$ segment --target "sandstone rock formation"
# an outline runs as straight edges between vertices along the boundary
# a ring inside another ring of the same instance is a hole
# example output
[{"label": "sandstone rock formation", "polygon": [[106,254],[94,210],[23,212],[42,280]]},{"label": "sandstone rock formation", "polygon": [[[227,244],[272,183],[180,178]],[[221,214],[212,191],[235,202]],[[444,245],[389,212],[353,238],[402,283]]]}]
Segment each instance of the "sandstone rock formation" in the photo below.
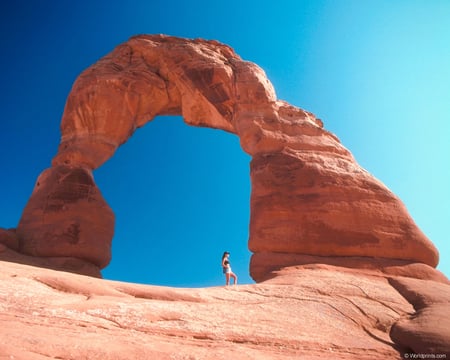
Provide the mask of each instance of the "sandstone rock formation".
[{"label": "sandstone rock formation", "polygon": [[8,248],[17,251],[19,246],[18,241],[18,240],[15,229],[4,229],[0,228],[0,245],[2,245],[6,248]]},{"label": "sandstone rock formation", "polygon": [[[0,358],[35,360],[49,359],[293,359],[402,359],[414,353],[450,355],[450,284],[447,278],[434,268],[439,260],[437,250],[414,223],[401,201],[381,183],[357,164],[349,151],[323,125],[314,115],[278,99],[272,86],[261,69],[254,64],[243,60],[229,47],[214,41],[190,40],[158,35],[142,35],[130,39],[83,72],[76,81],[68,98],[61,125],[61,143],[50,167],[40,175],[17,229],[0,229]],[[179,289],[114,282],[95,278],[110,260],[115,217],[95,184],[92,171],[103,164],[135,131],[156,116],[181,114],[187,124],[221,129],[238,135],[244,151],[251,155],[251,212],[249,247],[253,254],[250,266],[251,275],[259,284],[199,289]]]},{"label": "sandstone rock formation", "polygon": [[358,165],[350,153],[339,141],[337,137],[324,129],[322,122],[310,113],[277,99],[274,88],[258,65],[243,60],[229,47],[214,41],[190,40],[160,35],[141,35],[130,39],[83,72],[75,82],[67,101],[61,124],[62,139],[51,168],[41,175],[19,223],[17,230],[20,252],[33,256],[70,257],[84,260],[103,268],[111,258],[110,245],[113,232],[113,215],[94,183],[92,170],[102,165],[137,129],[158,115],[181,114],[187,124],[221,129],[239,135],[242,149],[251,155],[251,210],[249,248],[254,254],[257,271],[251,266],[251,275],[258,279],[282,267],[284,256],[292,265],[304,255],[327,257],[363,257],[369,262],[374,258],[401,260],[406,264],[422,263],[435,267],[438,261],[437,250],[416,225],[399,199],[380,182]]},{"label": "sandstone rock formation", "polygon": [[110,262],[110,250],[114,227],[114,214],[101,195],[94,182],[91,171],[87,168],[58,165],[44,171],[37,180],[33,194],[27,205],[20,223],[17,229],[17,236],[21,240],[20,249],[23,253],[43,257],[72,257],[85,260],[101,268],[105,267]]},{"label": "sandstone rock formation", "polygon": [[[419,347],[420,339],[430,340],[430,332],[423,334],[420,326],[412,325],[411,335],[405,333],[404,321],[414,316],[416,304],[437,300],[426,297],[409,302],[410,296],[400,289],[399,283],[421,293],[433,292],[447,298],[450,286],[441,282],[425,281],[419,284],[402,277],[390,278],[397,283],[394,288],[386,278],[370,270],[353,270],[327,265],[320,266],[314,265],[286,268],[278,272],[276,278],[259,284],[197,289],[179,289],[117,282],[0,261],[0,359],[24,360],[65,359],[89,360],[156,359],[160,360],[205,359],[271,360],[294,359],[316,360],[323,359],[346,360],[403,359],[417,349],[427,349],[426,353],[450,355],[450,347],[442,348]],[[440,302],[440,314],[449,314],[449,304]],[[433,334],[435,344],[449,339]],[[448,323],[442,322],[438,329],[448,331]],[[398,345],[388,336],[392,327],[393,338],[399,339]]]}]

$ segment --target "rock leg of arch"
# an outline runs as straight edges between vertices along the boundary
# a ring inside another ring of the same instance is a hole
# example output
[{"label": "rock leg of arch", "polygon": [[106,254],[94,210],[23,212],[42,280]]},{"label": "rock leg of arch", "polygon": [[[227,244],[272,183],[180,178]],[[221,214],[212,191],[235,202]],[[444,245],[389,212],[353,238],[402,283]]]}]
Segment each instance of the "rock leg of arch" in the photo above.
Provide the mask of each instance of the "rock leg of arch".
[{"label": "rock leg of arch", "polygon": [[[284,255],[292,265],[293,255],[304,256],[381,258],[423,263],[435,267],[438,261],[438,252],[416,225],[399,199],[379,181],[358,165],[350,153],[339,141],[337,137],[324,129],[322,122],[310,113],[277,99],[272,85],[258,65],[243,60],[229,47],[215,41],[191,40],[160,35],[142,35],[130,39],[83,72],[75,82],[67,101],[61,124],[61,142],[51,168],[42,174],[19,223],[17,231],[22,252],[39,256],[74,256],[104,268],[110,259],[110,246],[114,225],[113,215],[94,183],[91,171],[100,166],[139,128],[156,116],[181,114],[187,124],[215,128],[234,133],[239,137],[243,150],[251,155],[251,210],[249,248],[254,254],[250,271],[256,280],[279,266]],[[73,233],[80,235],[75,242]]]},{"label": "rock leg of arch", "polygon": [[82,259],[100,268],[104,267],[109,263],[111,255],[111,241],[114,230],[114,214],[103,198],[94,181],[91,171],[87,168],[58,165],[44,171],[38,178],[31,197],[24,210],[24,214],[17,229],[20,251],[26,254],[43,257],[62,257]]}]

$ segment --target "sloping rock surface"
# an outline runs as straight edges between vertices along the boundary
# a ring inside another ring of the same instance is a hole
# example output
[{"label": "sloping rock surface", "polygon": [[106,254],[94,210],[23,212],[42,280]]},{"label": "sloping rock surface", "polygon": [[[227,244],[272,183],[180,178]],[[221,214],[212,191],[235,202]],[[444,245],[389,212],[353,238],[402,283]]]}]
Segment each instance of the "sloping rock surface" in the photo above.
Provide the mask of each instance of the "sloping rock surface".
[{"label": "sloping rock surface", "polygon": [[0,358],[28,360],[59,359],[219,359],[315,359],[401,359],[402,355],[389,336],[390,329],[398,320],[413,314],[415,309],[384,277],[331,266],[319,268],[286,268],[276,278],[259,284],[191,289],[173,288],[117,282],[0,261]]},{"label": "sloping rock surface", "polygon": [[391,337],[398,344],[416,353],[423,354],[447,354],[450,358],[450,285],[426,280],[401,278],[391,279],[390,282],[414,307],[416,311],[413,315],[407,316],[399,320],[391,329]]}]

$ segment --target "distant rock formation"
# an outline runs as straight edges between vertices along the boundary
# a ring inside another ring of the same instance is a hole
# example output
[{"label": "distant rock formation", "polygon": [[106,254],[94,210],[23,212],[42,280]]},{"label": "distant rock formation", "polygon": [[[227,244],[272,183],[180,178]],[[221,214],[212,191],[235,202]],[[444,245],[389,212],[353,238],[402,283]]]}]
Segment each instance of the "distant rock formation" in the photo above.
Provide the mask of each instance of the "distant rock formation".
[{"label": "distant rock formation", "polygon": [[72,257],[86,261],[103,269],[109,262],[115,217],[95,184],[91,171],[100,166],[139,128],[156,116],[181,114],[187,124],[221,129],[238,135],[243,150],[251,155],[251,210],[249,248],[255,254],[250,272],[257,281],[283,265],[283,258],[292,266],[297,256],[344,257],[382,258],[437,266],[438,251],[415,224],[400,200],[379,181],[358,165],[350,153],[333,134],[325,130],[321,121],[310,113],[277,99],[274,88],[261,68],[250,62],[242,60],[231,48],[215,41],[191,40],[160,35],[141,35],[130,39],[83,72],[75,82],[67,100],[61,124],[62,137],[58,152],[52,162],[52,167],[42,173],[20,220],[17,230],[20,252],[29,255],[43,257]]}]

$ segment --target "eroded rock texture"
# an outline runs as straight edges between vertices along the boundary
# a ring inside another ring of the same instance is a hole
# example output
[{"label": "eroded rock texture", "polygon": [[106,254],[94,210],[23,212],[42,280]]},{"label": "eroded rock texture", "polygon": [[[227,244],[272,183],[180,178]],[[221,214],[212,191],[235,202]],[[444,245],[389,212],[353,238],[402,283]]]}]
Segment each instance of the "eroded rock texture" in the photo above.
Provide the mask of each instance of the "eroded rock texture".
[{"label": "eroded rock texture", "polygon": [[113,215],[95,186],[91,171],[100,166],[140,127],[158,115],[181,114],[187,124],[222,129],[239,136],[243,150],[251,155],[251,213],[249,247],[258,259],[258,276],[281,267],[271,261],[277,255],[311,255],[325,257],[353,257],[397,259],[410,263],[423,263],[435,267],[438,261],[437,250],[416,225],[399,199],[380,182],[358,165],[350,153],[333,134],[325,130],[321,121],[310,113],[277,99],[272,85],[258,66],[243,60],[229,47],[214,41],[190,40],[158,35],[132,37],[82,73],[75,82],[67,101],[61,124],[62,140],[51,167],[41,176],[21,219],[17,231],[23,253],[41,256],[73,256],[103,267],[109,262],[110,243],[113,233]]},{"label": "eroded rock texture", "polygon": [[111,241],[114,229],[114,214],[101,195],[94,181],[91,171],[87,168],[58,165],[44,171],[38,178],[33,194],[24,211],[24,215],[17,229],[20,251],[26,254],[43,257],[72,257],[86,260],[102,268],[106,266],[110,260]]},{"label": "eroded rock texture", "polygon": [[450,285],[447,283],[435,282],[427,280],[412,279],[406,278],[396,278],[390,279],[390,283],[413,305],[416,312],[414,314],[402,318],[391,327],[390,334],[392,340],[407,351],[412,351],[419,354],[445,354],[450,356]]},{"label": "eroded rock texture", "polygon": [[343,272],[332,269],[321,269],[283,272],[273,281],[258,284],[198,289],[171,288],[116,282],[10,263],[0,262],[0,322],[0,358],[27,360],[60,359],[87,359],[110,360],[147,359],[178,360],[187,359],[210,360],[275,360],[300,359],[317,360],[325,358],[345,360],[403,359],[389,337],[389,327],[398,320],[413,313],[413,307],[383,278]]}]

